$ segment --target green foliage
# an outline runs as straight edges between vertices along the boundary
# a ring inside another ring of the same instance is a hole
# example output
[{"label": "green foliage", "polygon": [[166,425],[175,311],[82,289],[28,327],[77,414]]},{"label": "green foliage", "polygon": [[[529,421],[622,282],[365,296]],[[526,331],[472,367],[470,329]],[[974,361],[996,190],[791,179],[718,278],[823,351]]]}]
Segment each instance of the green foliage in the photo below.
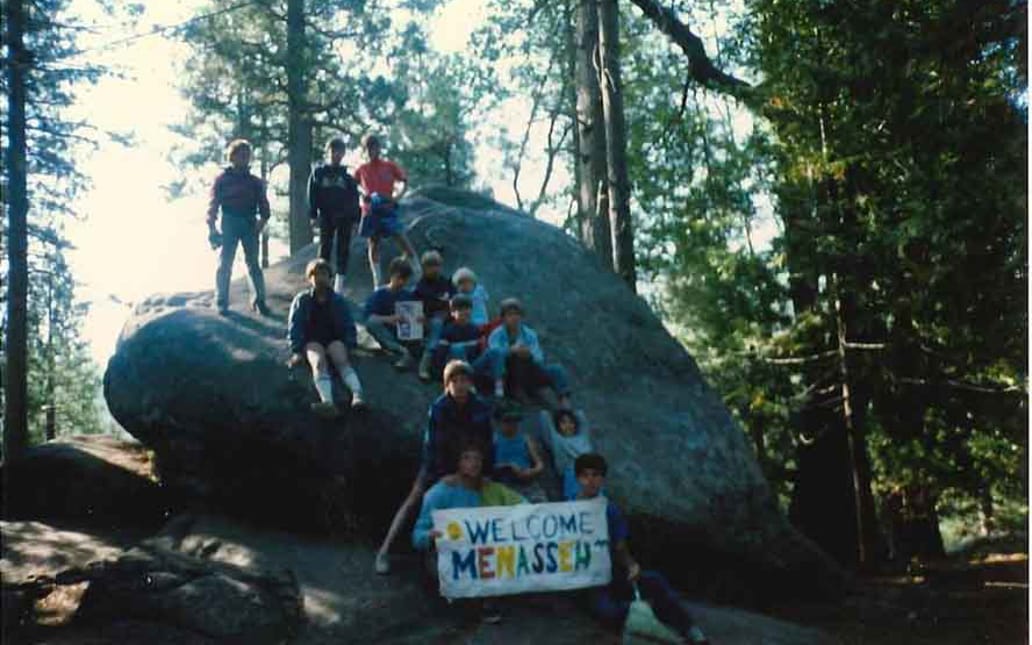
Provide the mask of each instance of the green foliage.
[{"label": "green foliage", "polygon": [[[79,216],[75,208],[75,197],[88,183],[76,166],[76,159],[96,147],[100,138],[112,135],[94,130],[88,123],[67,118],[66,109],[74,103],[78,86],[95,83],[107,71],[83,58],[78,42],[85,27],[74,25],[67,0],[39,0],[26,4],[25,46],[34,55],[27,74],[26,99],[29,204],[28,223],[29,292],[27,305],[28,321],[28,416],[31,443],[43,441],[47,406],[54,405],[58,433],[87,433],[101,431],[101,414],[97,404],[100,390],[99,370],[88,353],[81,329],[88,308],[76,298],[74,277],[63,256],[68,244],[63,233],[65,219]],[[7,140],[7,120],[3,118],[0,138]],[[6,97],[6,74],[0,81],[0,89]],[[6,288],[0,303],[6,308]]]},{"label": "green foliage", "polygon": [[[388,17],[394,15],[386,3],[336,0],[332,2],[306,3],[304,56],[306,89],[305,117],[313,127],[313,159],[322,159],[324,142],[331,136],[343,134],[356,149],[364,132],[379,132],[388,140],[388,154],[409,168],[414,182],[434,182],[460,186],[467,184],[472,174],[472,147],[466,136],[470,110],[477,102],[477,88],[482,86],[477,70],[453,58],[438,56],[428,48],[425,33],[411,21],[397,28]],[[230,138],[241,136],[252,139],[265,161],[269,176],[286,160],[288,115],[285,1],[263,2],[237,7],[237,3],[214,0],[206,12],[219,15],[190,24],[181,34],[192,50],[182,74],[182,90],[194,108],[177,130],[190,143],[176,154],[186,165],[199,166],[221,158],[221,149]],[[409,14],[422,15],[436,7],[437,2],[406,3]]]}]

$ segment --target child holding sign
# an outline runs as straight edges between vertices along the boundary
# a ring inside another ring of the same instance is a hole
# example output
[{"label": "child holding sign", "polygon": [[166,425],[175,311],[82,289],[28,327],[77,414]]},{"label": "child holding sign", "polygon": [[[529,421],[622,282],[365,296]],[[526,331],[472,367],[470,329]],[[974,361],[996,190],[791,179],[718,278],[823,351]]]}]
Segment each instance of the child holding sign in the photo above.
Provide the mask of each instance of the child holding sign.
[{"label": "child holding sign", "polygon": [[[612,581],[608,586],[591,588],[588,592],[587,600],[593,614],[603,622],[618,627],[623,625],[627,617],[636,587],[641,595],[653,608],[657,617],[682,635],[688,643],[699,645],[709,643],[705,636],[682,605],[677,593],[660,573],[642,569],[633,557],[628,547],[629,530],[620,510],[612,501],[607,501],[606,513],[613,567]],[[592,499],[598,497],[604,485],[607,472],[607,461],[598,453],[588,453],[578,457],[575,462],[575,472],[579,486],[578,499]]]},{"label": "child holding sign", "polygon": [[[493,431],[491,425],[491,406],[475,394],[472,383],[473,369],[468,363],[460,360],[452,360],[445,366],[443,378],[445,393],[432,403],[429,410],[427,427],[423,439],[423,450],[421,467],[409,494],[397,511],[375,559],[375,571],[382,576],[390,572],[389,550],[406,520],[428,488],[453,471],[458,458],[460,448],[471,441],[476,441],[487,447],[491,444]],[[489,453],[480,467],[483,472],[492,473],[493,454]]]},{"label": "child holding sign", "polygon": [[412,364],[412,357],[407,348],[399,342],[396,328],[401,319],[396,310],[396,303],[415,299],[406,287],[412,275],[412,267],[401,258],[394,258],[389,265],[389,285],[374,290],[367,299],[364,308],[366,330],[385,350],[398,356],[395,367],[402,370],[406,369]]},{"label": "child holding sign", "polygon": [[[430,488],[424,495],[420,512],[412,533],[412,541],[415,548],[426,553],[428,570],[436,577],[436,555],[434,551],[434,541],[443,535],[441,531],[433,528],[433,511],[454,508],[467,508],[490,505],[495,506],[509,506],[527,502],[519,494],[496,482],[491,481],[483,476],[483,468],[487,447],[476,440],[465,443],[459,454],[456,473],[444,477]],[[485,600],[480,604],[482,621],[495,624],[501,620],[501,614],[492,602]]]}]

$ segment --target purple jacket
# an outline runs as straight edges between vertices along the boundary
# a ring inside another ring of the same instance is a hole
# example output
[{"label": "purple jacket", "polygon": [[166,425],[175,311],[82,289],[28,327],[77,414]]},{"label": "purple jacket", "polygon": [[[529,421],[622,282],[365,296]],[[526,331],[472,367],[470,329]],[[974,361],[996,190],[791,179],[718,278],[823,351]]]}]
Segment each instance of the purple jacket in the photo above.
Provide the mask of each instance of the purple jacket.
[{"label": "purple jacket", "polygon": [[224,216],[229,215],[250,218],[257,212],[263,221],[268,220],[270,216],[270,209],[266,194],[264,182],[245,169],[239,170],[229,166],[217,176],[211,188],[207,217],[208,223],[213,223],[217,218],[220,205]]}]

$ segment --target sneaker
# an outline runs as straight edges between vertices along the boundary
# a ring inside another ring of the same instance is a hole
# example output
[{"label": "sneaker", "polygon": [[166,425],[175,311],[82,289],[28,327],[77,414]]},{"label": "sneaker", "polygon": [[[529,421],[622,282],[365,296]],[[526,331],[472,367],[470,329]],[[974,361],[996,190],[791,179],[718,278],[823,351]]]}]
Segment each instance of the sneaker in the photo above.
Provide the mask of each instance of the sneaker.
[{"label": "sneaker", "polygon": [[381,552],[377,552],[374,567],[375,573],[379,575],[386,575],[390,573],[391,568],[389,554]]},{"label": "sneaker", "polygon": [[482,604],[481,609],[481,621],[486,624],[499,624],[502,620],[502,614],[497,604],[492,601],[485,600]]},{"label": "sneaker", "polygon": [[398,359],[394,364],[395,369],[404,370],[408,369],[411,365],[413,360],[411,355],[408,351],[403,349]]},{"label": "sneaker", "polygon": [[311,404],[311,410],[318,415],[325,418],[332,418],[336,416],[338,411],[333,402],[325,401],[321,401]]},{"label": "sneaker", "polygon": [[229,312],[228,304],[220,303],[214,306],[217,312],[221,316],[227,316]]},{"label": "sneaker", "polygon": [[365,409],[367,405],[362,393],[358,392],[353,392],[351,402],[351,409],[358,410]]},{"label": "sneaker", "polygon": [[252,304],[253,311],[254,311],[262,316],[266,316],[267,317],[272,315],[272,312],[264,301],[258,301]]},{"label": "sneaker", "polygon": [[709,641],[702,631],[697,626],[693,626],[689,629],[688,636],[688,642],[692,645],[708,645]]},{"label": "sneaker", "polygon": [[429,382],[432,378],[429,368],[421,366],[419,369],[418,374],[418,378],[424,382]]}]

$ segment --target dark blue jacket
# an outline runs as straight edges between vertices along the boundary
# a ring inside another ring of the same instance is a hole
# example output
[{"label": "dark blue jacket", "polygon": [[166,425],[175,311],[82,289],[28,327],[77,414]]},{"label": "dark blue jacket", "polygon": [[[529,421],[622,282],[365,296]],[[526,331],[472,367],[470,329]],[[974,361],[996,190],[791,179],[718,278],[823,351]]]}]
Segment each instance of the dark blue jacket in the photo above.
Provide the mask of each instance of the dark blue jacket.
[{"label": "dark blue jacket", "polygon": [[486,476],[493,471],[493,451],[492,406],[483,399],[472,393],[465,406],[460,407],[456,401],[447,394],[443,394],[430,406],[428,424],[424,437],[422,461],[428,484],[456,471],[459,457],[464,443],[474,440],[482,444],[484,451],[483,471]]},{"label": "dark blue jacket", "polygon": [[447,313],[449,309],[449,301],[458,291],[450,279],[442,275],[431,281],[423,277],[417,282],[413,290],[413,294],[424,303],[424,312],[428,316],[442,312]]},{"label": "dark blue jacket", "polygon": [[[314,297],[312,289],[300,293],[293,299],[288,318],[288,339],[292,353],[302,353],[307,340],[305,336]],[[341,295],[331,291],[330,296],[333,316],[334,336],[342,341],[349,348],[357,347],[357,332],[348,301]]]}]

